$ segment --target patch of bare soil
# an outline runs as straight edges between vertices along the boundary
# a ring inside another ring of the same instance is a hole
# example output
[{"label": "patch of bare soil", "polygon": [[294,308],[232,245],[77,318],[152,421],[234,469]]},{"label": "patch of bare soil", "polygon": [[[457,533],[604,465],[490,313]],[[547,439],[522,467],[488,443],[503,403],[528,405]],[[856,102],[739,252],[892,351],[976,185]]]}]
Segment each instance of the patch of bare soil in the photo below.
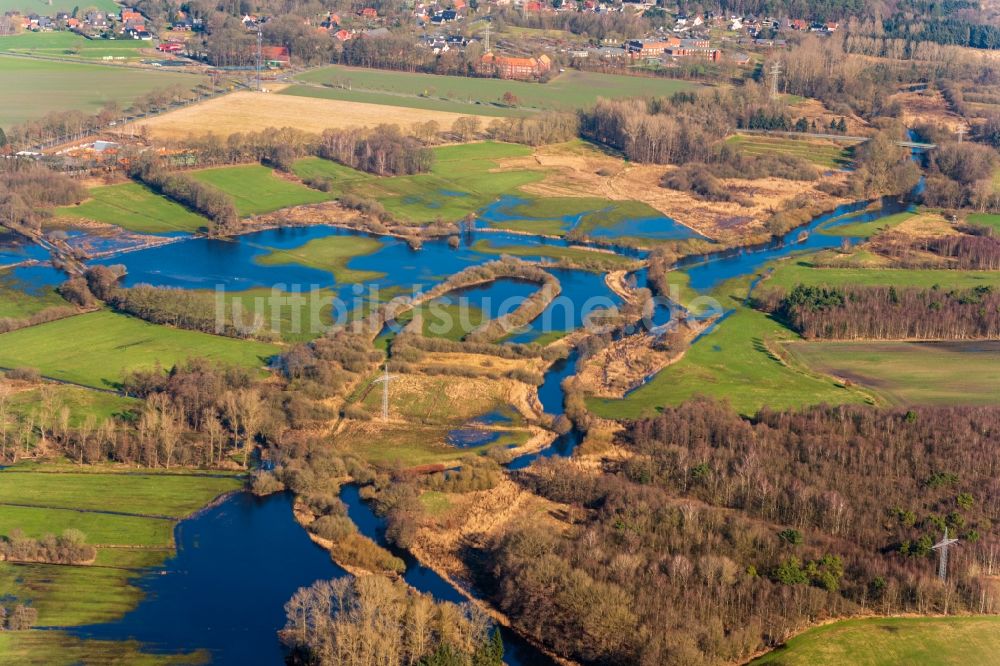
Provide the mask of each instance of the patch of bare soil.
[{"label": "patch of bare soil", "polygon": [[909,127],[916,124],[927,123],[947,127],[950,131],[954,132],[960,129],[967,132],[969,127],[961,117],[949,110],[943,95],[938,90],[928,90],[917,92],[903,92],[897,93],[888,98],[890,102],[898,102],[902,108],[902,122]]}]

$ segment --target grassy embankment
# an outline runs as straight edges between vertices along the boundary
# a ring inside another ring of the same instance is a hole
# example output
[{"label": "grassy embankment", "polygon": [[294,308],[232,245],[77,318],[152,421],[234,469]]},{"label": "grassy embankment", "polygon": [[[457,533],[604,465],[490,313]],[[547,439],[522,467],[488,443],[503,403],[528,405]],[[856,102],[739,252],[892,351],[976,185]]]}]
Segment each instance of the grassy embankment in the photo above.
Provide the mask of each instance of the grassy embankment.
[{"label": "grassy embankment", "polygon": [[128,370],[152,367],[157,363],[166,368],[187,358],[197,356],[250,367],[261,367],[278,349],[273,345],[224,337],[154,325],[138,319],[105,311],[99,311],[22,329],[0,336],[0,367],[36,367],[43,376],[85,385],[103,388],[118,385]]},{"label": "grassy embankment", "polygon": [[117,184],[90,189],[90,198],[78,205],[57,208],[53,213],[56,218],[64,218],[90,220],[118,226],[129,231],[153,234],[176,232],[192,233],[207,228],[209,221],[166,197],[156,194],[144,186],[136,183]]},{"label": "grassy embankment", "polygon": [[57,413],[65,406],[70,414],[69,426],[74,427],[82,425],[88,418],[93,418],[96,424],[100,424],[112,416],[125,414],[140,404],[139,400],[125,397],[109,392],[100,392],[77,386],[47,383],[40,386],[30,387],[12,393],[8,405],[10,417],[22,417],[39,416],[42,410],[51,410]]},{"label": "grassy embankment", "polygon": [[[76,626],[114,620],[130,610],[142,598],[142,592],[130,582],[145,567],[158,566],[174,552],[173,529],[178,520],[195,511],[219,495],[240,488],[241,482],[235,475],[156,472],[122,474],[108,467],[81,468],[67,464],[25,464],[0,472],[0,535],[18,528],[33,538],[72,527],[85,532],[88,542],[99,548],[95,565],[77,566],[0,563],[0,597],[30,604],[39,610],[38,626]],[[6,654],[30,656],[37,663],[95,663],[108,658],[129,656],[128,663],[190,663],[199,656],[174,657],[140,654],[138,644],[100,641],[83,641],[55,631],[29,631],[0,634],[0,650]]]},{"label": "grassy embankment", "polygon": [[621,255],[573,247],[565,247],[546,245],[537,246],[498,244],[488,239],[482,239],[475,242],[472,247],[475,251],[486,254],[505,255],[521,257],[541,257],[555,261],[568,261],[601,272],[632,267],[637,261]]},{"label": "grassy embankment", "polygon": [[[554,109],[568,111],[591,106],[599,98],[669,96],[678,91],[696,89],[698,84],[663,78],[642,78],[571,70],[560,74],[546,84],[478,78],[374,70],[333,65],[303,73],[295,78],[306,83],[350,87],[329,87],[293,86],[285,90],[283,94],[311,96],[480,115],[518,115],[527,110]],[[515,109],[504,107],[499,101],[509,91],[519,99]]]},{"label": "grassy embankment", "polygon": [[382,272],[351,269],[348,265],[351,259],[375,253],[383,247],[383,242],[367,236],[331,236],[324,238],[314,239],[299,247],[287,249],[274,249],[271,253],[257,257],[255,261],[263,265],[276,266],[294,264],[311,267],[331,272],[338,284],[348,284],[376,280],[387,275]]},{"label": "grassy embankment", "polygon": [[967,220],[975,224],[991,227],[996,233],[1000,233],[1000,214],[980,213],[968,215]]},{"label": "grassy embankment", "polygon": [[56,111],[79,110],[93,114],[107,101],[115,101],[124,107],[129,106],[133,100],[144,93],[174,85],[180,85],[193,88],[203,79],[196,75],[153,71],[146,69],[132,69],[85,63],[34,60],[20,57],[0,56],[0,88],[4,93],[0,98],[0,125],[5,128]]},{"label": "grassy embankment", "polygon": [[784,646],[752,662],[756,666],[830,666],[844,664],[859,666],[894,666],[902,664],[919,664],[923,666],[952,666],[995,663],[1000,646],[1000,617],[907,618],[878,618],[841,621],[807,631],[793,638]]},{"label": "grassy embankment", "polygon": [[217,188],[233,197],[240,216],[258,215],[297,205],[322,202],[331,199],[330,195],[281,178],[269,168],[261,165],[238,166],[214,168],[191,172],[193,178]]},{"label": "grassy embankment", "polygon": [[778,153],[804,158],[818,167],[829,169],[841,169],[849,166],[852,160],[852,147],[826,140],[756,135],[735,134],[727,139],[727,143],[739,148],[741,152],[750,155],[762,155]]}]

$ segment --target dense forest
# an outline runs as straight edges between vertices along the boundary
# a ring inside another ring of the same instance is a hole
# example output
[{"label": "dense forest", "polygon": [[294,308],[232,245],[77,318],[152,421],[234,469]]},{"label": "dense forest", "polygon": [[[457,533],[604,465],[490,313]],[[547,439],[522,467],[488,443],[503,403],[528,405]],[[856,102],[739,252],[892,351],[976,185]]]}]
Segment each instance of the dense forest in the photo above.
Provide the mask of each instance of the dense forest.
[{"label": "dense forest", "polygon": [[[853,407],[819,407],[793,412],[764,412],[746,421],[723,404],[699,399],[629,425],[617,443],[629,454],[597,474],[568,460],[550,460],[521,474],[520,482],[545,497],[571,505],[572,524],[563,535],[526,526],[497,538],[481,581],[521,629],[561,653],[591,664],[693,664],[739,661],[763,647],[775,645],[805,625],[825,617],[859,613],[940,612],[946,609],[996,612],[999,603],[984,577],[997,572],[998,543],[986,532],[998,517],[996,485],[1000,468],[1000,411],[995,408],[930,408],[908,411]],[[947,526],[964,541],[961,553],[952,559],[949,585],[937,581],[931,547]]]}]

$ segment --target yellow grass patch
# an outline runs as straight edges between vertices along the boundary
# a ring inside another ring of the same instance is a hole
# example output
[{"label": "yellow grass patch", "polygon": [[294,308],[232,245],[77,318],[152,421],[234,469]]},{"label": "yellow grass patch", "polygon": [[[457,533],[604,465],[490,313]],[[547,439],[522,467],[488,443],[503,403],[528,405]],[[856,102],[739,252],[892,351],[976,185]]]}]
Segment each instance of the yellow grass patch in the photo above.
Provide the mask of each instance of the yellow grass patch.
[{"label": "yellow grass patch", "polygon": [[928,90],[921,92],[902,92],[891,96],[888,100],[900,102],[902,109],[902,121],[907,127],[922,123],[928,123],[945,127],[954,132],[959,129],[968,130],[968,126],[962,118],[948,109],[947,104],[939,90]]},{"label": "yellow grass patch", "polygon": [[917,238],[923,238],[938,237],[946,235],[954,235],[960,233],[941,214],[932,212],[924,212],[910,218],[896,226],[893,230]]},{"label": "yellow grass patch", "polygon": [[723,180],[728,189],[749,199],[753,205],[748,207],[733,203],[703,201],[688,193],[668,189],[660,186],[661,177],[674,167],[625,163],[622,159],[580,142],[538,147],[532,156],[500,160],[500,170],[539,170],[547,172],[544,180],[523,186],[522,190],[530,194],[553,197],[558,196],[602,197],[619,201],[640,201],[707,237],[722,240],[737,240],[763,231],[763,223],[776,211],[800,194],[807,194],[816,206],[831,209],[845,201],[816,190],[816,184],[825,180],[844,180],[847,174],[838,173],[813,182],[770,178],[751,180],[729,179]]},{"label": "yellow grass patch", "polygon": [[174,139],[211,133],[224,137],[237,132],[259,131],[269,128],[293,127],[308,132],[318,133],[331,128],[358,127],[372,127],[384,123],[391,123],[406,127],[433,119],[447,129],[462,114],[353,102],[240,91],[170,112],[154,118],[134,123],[136,128],[147,127],[151,137],[159,139]]},{"label": "yellow grass patch", "polygon": [[815,121],[817,126],[816,133],[828,133],[831,120],[836,121],[843,117],[847,125],[847,135],[862,136],[869,134],[870,130],[868,123],[858,116],[853,114],[846,116],[836,114],[828,110],[823,103],[816,99],[806,98],[792,105],[791,111],[792,121],[796,120],[800,117],[804,117],[810,122]]}]

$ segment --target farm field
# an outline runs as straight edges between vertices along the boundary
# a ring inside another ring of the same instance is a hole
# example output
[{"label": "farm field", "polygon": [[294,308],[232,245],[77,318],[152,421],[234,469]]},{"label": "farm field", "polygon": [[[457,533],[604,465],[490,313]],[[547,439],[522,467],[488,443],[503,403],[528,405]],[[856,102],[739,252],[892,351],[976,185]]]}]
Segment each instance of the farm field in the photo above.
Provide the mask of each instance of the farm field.
[{"label": "farm field", "polygon": [[[115,101],[126,108],[136,97],[153,90],[175,85],[194,87],[203,79],[195,75],[81,63],[37,60],[21,57],[0,55],[0,88],[4,93],[0,98],[0,126],[6,128],[57,111],[77,110],[92,113],[109,101]],[[25,81],[31,81],[31,86],[23,85]]]},{"label": "farm field", "polygon": [[902,664],[920,664],[924,666],[952,666],[993,663],[1000,646],[1000,618],[994,616],[980,617],[917,618],[878,618],[840,621],[807,631],[793,638],[784,646],[752,662],[753,666],[832,666],[847,663],[858,666],[894,666]]},{"label": "farm field", "polygon": [[949,404],[995,404],[1000,402],[1000,385],[996,382],[1000,366],[1000,344],[996,341],[926,342],[867,342],[811,341],[786,343],[785,349],[801,363],[816,371],[851,382],[885,396],[889,402],[900,405]]},{"label": "farm field", "polygon": [[[60,31],[58,32],[28,32],[17,35],[0,37],[0,51],[51,57],[62,57],[88,60],[109,58],[130,60],[145,57],[140,51],[145,50],[155,52],[153,44],[147,41],[127,39],[108,40],[104,39],[88,39],[76,33]],[[60,11],[46,5],[44,12]],[[115,11],[119,8],[113,2],[108,9]],[[0,9],[5,3],[9,0],[0,0]]]},{"label": "farm field", "polygon": [[136,127],[147,127],[151,136],[158,139],[174,139],[211,133],[224,137],[236,132],[260,131],[269,128],[293,127],[306,132],[321,133],[324,129],[354,127],[373,127],[385,123],[397,124],[404,127],[433,120],[448,129],[463,114],[367,103],[254,92],[238,91],[137,122]]},{"label": "farm field", "polygon": [[[570,70],[560,74],[546,84],[493,79],[406,73],[332,65],[301,74],[296,78],[307,83],[334,85],[350,85],[352,90],[382,93],[386,99],[396,99],[399,106],[421,103],[427,99],[459,100],[486,105],[495,105],[507,91],[518,97],[520,108],[574,110],[592,105],[600,97],[670,96],[675,92],[697,88],[697,84],[672,79],[623,76]],[[293,88],[288,91],[293,93],[300,88]]]},{"label": "farm field", "polygon": [[737,147],[747,155],[763,155],[777,153],[805,158],[816,166],[831,169],[839,169],[849,166],[852,160],[850,147],[829,141],[788,138],[759,135],[738,134],[727,139],[727,143]]},{"label": "farm field", "polygon": [[118,385],[128,370],[151,367],[157,363],[166,368],[189,357],[198,356],[249,367],[261,367],[278,349],[272,345],[229,338],[155,325],[134,318],[105,311],[98,311],[18,330],[0,336],[0,367],[36,367],[45,377],[102,388]]},{"label": "farm field", "polygon": [[126,642],[87,640],[79,639],[61,631],[46,630],[22,632],[5,632],[0,635],[0,652],[13,663],[34,663],[49,666],[68,666],[85,663],[127,663],[133,666],[186,666],[192,664],[208,663],[209,655],[201,653],[174,655],[143,653],[138,643],[132,641]]},{"label": "farm field", "polygon": [[801,283],[808,286],[833,285],[885,286],[927,288],[938,286],[946,289],[959,288],[972,288],[985,285],[1000,287],[1000,271],[982,271],[880,268],[876,270],[869,268],[822,268],[810,263],[810,256],[800,258],[791,258],[776,264],[773,272],[758,287],[764,290],[777,287],[789,290]]},{"label": "farm field", "polygon": [[292,206],[325,201],[331,198],[327,194],[281,178],[270,168],[260,165],[222,167],[190,172],[194,178],[204,183],[214,186],[233,197],[240,215],[247,216],[266,213]]},{"label": "farm field", "polygon": [[299,97],[399,107],[435,112],[492,117],[516,117],[528,115],[532,111],[507,107],[493,103],[485,103],[454,98],[434,98],[397,93],[356,89],[336,88],[305,84],[294,84],[282,90],[280,94]]},{"label": "farm field", "polygon": [[91,220],[118,226],[130,231],[154,234],[176,232],[196,232],[208,226],[208,220],[164,196],[156,194],[144,186],[136,183],[97,187],[90,190],[91,198],[78,205],[58,208],[54,213],[56,217]]},{"label": "farm field", "polygon": [[676,405],[698,394],[728,401],[741,414],[752,415],[765,405],[775,410],[824,403],[835,404],[866,401],[864,396],[826,377],[808,374],[790,366],[775,353],[779,342],[797,338],[796,334],[762,313],[737,304],[732,314],[713,331],[692,346],[682,359],[661,371],[648,382],[623,399],[589,398],[587,407],[598,416],[617,419],[631,419],[655,413],[658,406]]}]

